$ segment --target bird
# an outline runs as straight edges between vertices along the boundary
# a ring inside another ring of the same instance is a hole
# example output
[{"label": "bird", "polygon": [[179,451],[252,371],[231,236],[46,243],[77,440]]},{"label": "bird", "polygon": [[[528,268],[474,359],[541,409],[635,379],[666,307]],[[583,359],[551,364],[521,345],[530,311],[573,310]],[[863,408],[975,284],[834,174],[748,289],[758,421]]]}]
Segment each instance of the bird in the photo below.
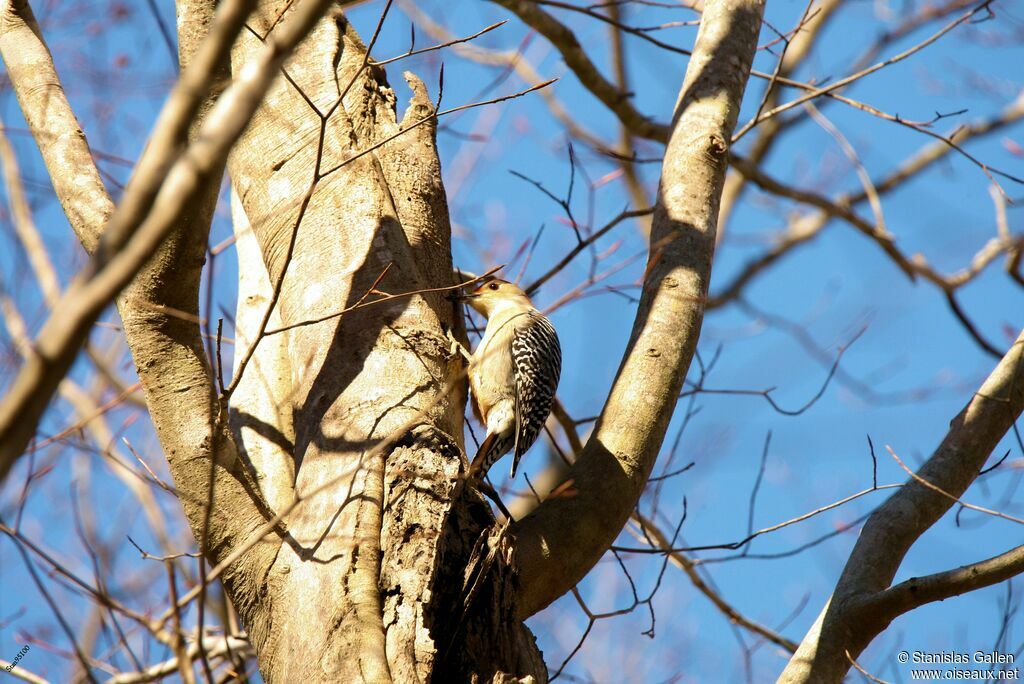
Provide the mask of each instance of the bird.
[{"label": "bird", "polygon": [[455,298],[465,301],[475,310],[487,318],[486,330],[472,355],[449,332],[453,354],[460,350],[468,362],[468,375],[475,414],[486,427],[486,435],[471,463],[467,476],[471,480],[482,480],[492,465],[509,451],[514,451],[510,476],[514,478],[522,456],[536,440],[549,415],[560,377],[562,357],[558,335],[553,325],[534,305],[525,291],[512,282],[493,277],[485,280],[473,291]]}]

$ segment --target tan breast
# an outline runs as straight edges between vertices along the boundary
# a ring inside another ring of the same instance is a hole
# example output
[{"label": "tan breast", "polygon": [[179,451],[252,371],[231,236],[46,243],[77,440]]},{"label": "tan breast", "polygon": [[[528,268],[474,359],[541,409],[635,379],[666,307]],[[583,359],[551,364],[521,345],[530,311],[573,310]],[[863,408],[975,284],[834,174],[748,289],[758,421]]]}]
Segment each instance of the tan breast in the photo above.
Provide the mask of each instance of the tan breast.
[{"label": "tan breast", "polygon": [[511,345],[517,322],[525,319],[520,312],[510,310],[497,312],[488,322],[484,335],[473,356],[470,366],[470,380],[471,388],[481,420],[486,423],[488,412],[493,405],[503,399],[514,398],[515,383],[511,349]]}]

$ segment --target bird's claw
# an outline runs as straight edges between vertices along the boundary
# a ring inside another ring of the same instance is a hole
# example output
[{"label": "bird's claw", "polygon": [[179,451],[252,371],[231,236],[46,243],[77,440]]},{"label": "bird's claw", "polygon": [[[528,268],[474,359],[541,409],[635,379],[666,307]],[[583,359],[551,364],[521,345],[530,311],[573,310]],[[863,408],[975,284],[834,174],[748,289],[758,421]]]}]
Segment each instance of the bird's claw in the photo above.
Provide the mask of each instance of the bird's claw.
[{"label": "bird's claw", "polygon": [[470,354],[454,335],[451,329],[446,329],[446,336],[450,344],[448,352],[450,360],[461,354],[467,361],[470,359]]}]

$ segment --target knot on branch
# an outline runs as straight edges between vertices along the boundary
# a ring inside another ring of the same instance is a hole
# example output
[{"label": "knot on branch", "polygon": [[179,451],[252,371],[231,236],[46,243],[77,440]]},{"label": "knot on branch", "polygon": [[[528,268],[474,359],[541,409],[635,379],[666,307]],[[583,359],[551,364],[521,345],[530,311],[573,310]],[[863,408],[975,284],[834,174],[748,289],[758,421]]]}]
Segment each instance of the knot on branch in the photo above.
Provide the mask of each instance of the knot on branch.
[{"label": "knot on branch", "polygon": [[707,154],[713,158],[720,158],[726,154],[728,150],[728,143],[726,139],[716,133],[709,135],[706,151]]}]

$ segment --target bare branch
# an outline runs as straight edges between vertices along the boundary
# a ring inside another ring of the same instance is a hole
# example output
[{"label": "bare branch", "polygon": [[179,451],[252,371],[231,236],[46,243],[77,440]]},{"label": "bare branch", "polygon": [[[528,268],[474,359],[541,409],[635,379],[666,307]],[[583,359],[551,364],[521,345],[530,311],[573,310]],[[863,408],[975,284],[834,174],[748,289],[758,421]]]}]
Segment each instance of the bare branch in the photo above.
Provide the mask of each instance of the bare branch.
[{"label": "bare branch", "polygon": [[5,0],[0,23],[0,51],[24,116],[40,150],[56,193],[73,229],[87,251],[92,252],[98,244],[102,231],[113,211],[113,205],[101,180],[84,134],[69,104],[53,64],[52,56],[42,38],[41,30],[26,0]]},{"label": "bare branch", "polygon": [[[235,636],[221,637],[205,636],[202,640],[202,647],[208,658],[215,659],[225,659],[229,657],[253,657],[255,654],[245,634]],[[180,664],[180,656],[176,656],[167,660],[149,667],[142,671],[121,673],[107,680],[106,684],[140,684],[157,681],[178,672]],[[185,659],[190,663],[198,658],[200,653],[200,644],[194,641],[184,649]]]},{"label": "bare branch", "polygon": [[[709,299],[708,308],[717,308],[737,297],[750,282],[796,248],[809,242],[822,233],[833,213],[825,210],[796,218],[769,249],[750,260],[741,272]],[[923,147],[881,180],[872,182],[879,196],[892,192],[951,153],[954,149],[941,141]],[[1024,90],[997,115],[961,126],[946,137],[961,147],[967,141],[997,132],[1024,118]],[[842,194],[830,202],[838,207],[848,207],[850,211],[868,197],[863,191],[855,194]],[[745,158],[745,164],[734,155],[733,164],[741,163],[752,179],[756,176],[766,180],[770,178],[758,169],[752,158]],[[784,196],[788,196],[783,184],[776,182],[765,182],[764,188],[770,192],[777,190]],[[818,202],[807,197],[809,205]]]},{"label": "bare branch", "polygon": [[866,678],[870,681],[876,684],[889,684],[889,683],[871,674],[866,670],[850,655],[849,651],[846,651],[846,655],[851,665]]},{"label": "bare branch", "polygon": [[880,70],[888,66],[899,62],[922,50],[958,26],[968,21],[978,12],[987,11],[991,0],[986,0],[954,20],[926,39],[896,55],[834,82],[822,87],[813,89],[803,95],[763,113],[759,112],[734,135],[733,143],[741,138],[750,130],[764,120],[770,118],[812,99],[843,87]]},{"label": "bare branch", "polygon": [[7,673],[16,678],[34,684],[49,684],[48,680],[33,673],[18,665],[14,665],[6,660],[0,659],[0,668],[3,668]]},{"label": "bare branch", "polygon": [[[668,554],[674,564],[684,571],[695,587],[703,594],[733,623],[761,636],[791,653],[796,651],[797,643],[746,617],[730,604],[703,579],[697,569],[697,563],[683,552],[671,550]],[[641,527],[643,533],[637,537],[650,540],[657,547],[670,549],[673,545],[661,529],[653,521],[635,512],[633,518]]]},{"label": "bare branch", "polygon": [[[404,12],[408,15],[429,34],[438,40],[452,43],[452,49],[457,55],[474,62],[488,66],[499,67],[506,71],[515,73],[526,83],[531,86],[536,86],[549,79],[542,77],[523,55],[522,50],[498,51],[486,49],[476,45],[458,44],[457,39],[442,26],[434,21],[410,0],[398,0]],[[557,97],[553,89],[548,88],[538,91],[554,117],[566,128],[574,138],[583,140],[597,148],[605,147],[604,143],[596,136],[583,128],[566,107]]]},{"label": "bare branch", "polygon": [[1008,580],[1024,571],[1024,544],[988,559],[947,571],[921,577],[915,577],[893,586],[878,594],[871,600],[878,608],[892,615],[902,614],[925,604],[946,599]]},{"label": "bare branch", "polygon": [[[854,201],[869,197],[873,194],[877,203],[877,187],[868,180],[864,183],[873,189],[851,197],[844,195],[834,200],[815,192],[785,185],[745,159],[733,154],[730,160],[734,168],[763,190],[820,209],[826,217],[841,219],[875,242],[904,274],[913,280],[919,276],[936,286],[945,293],[949,293],[974,279],[1002,253],[1011,254],[1020,247],[1021,239],[1010,235],[997,237],[984,245],[966,269],[947,275],[936,271],[921,254],[906,257],[897,247],[894,236],[885,229],[884,221],[873,225],[850,208]],[[804,219],[811,227],[807,232],[794,230],[794,239],[805,239],[812,229],[815,233],[824,225],[815,217],[808,217]]]},{"label": "bare branch", "polygon": [[921,476],[913,472],[899,457],[888,444],[886,449],[901,468],[915,481],[935,492],[960,505],[960,506],[971,510],[1007,520],[1015,523],[1024,525],[1024,519],[1019,518],[987,508],[967,503],[956,496],[947,492],[940,487],[927,480]]},{"label": "bare branch", "polygon": [[35,225],[22,183],[20,170],[12,147],[2,126],[0,126],[0,158],[15,231],[25,250],[46,304],[51,307],[55,306],[61,291],[57,276],[43,242]]},{"label": "bare branch", "polygon": [[624,211],[576,245],[556,264],[526,287],[525,291],[529,294],[536,292],[539,288],[571,263],[573,259],[588,247],[605,235],[623,221],[653,214],[654,208],[630,210]]}]

